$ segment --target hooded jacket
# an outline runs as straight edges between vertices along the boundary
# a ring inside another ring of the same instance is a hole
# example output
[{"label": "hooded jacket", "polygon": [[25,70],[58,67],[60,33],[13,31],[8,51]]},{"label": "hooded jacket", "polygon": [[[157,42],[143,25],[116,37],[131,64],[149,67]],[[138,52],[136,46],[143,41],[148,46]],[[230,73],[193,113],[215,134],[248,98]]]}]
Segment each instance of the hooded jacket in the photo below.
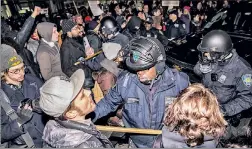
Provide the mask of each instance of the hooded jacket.
[{"label": "hooded jacket", "polygon": [[61,63],[59,49],[58,45],[56,43],[52,42],[52,35],[53,27],[55,27],[55,24],[47,22],[44,22],[37,25],[38,32],[42,39],[40,40],[40,44],[38,48],[37,55],[36,55],[38,63],[39,64],[41,73],[43,78],[46,80],[50,79],[52,77],[61,75],[65,75],[62,71],[61,67]]},{"label": "hooded jacket", "polygon": [[[178,133],[169,131],[167,127],[165,125],[162,129],[162,139],[161,137],[162,142],[162,146],[159,147],[168,148],[190,148],[186,143],[186,141],[185,137],[184,137],[179,134]],[[196,146],[196,148],[216,148],[217,142],[213,137],[209,136],[204,136],[204,143],[200,145]],[[156,140],[155,144],[157,142]]]}]

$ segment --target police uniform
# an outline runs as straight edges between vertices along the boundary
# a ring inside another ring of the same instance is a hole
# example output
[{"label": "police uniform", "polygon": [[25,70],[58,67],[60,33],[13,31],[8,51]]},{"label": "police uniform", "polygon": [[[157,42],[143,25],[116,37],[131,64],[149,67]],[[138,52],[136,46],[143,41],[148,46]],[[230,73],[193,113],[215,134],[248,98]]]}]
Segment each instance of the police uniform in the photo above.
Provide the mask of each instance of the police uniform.
[{"label": "police uniform", "polygon": [[165,36],[169,39],[181,37],[181,36],[186,35],[186,31],[185,27],[186,28],[184,23],[180,20],[178,19],[174,22],[170,20],[167,24],[166,27]]},{"label": "police uniform", "polygon": [[[225,113],[225,116],[233,116],[239,113],[252,107],[252,93],[251,95],[252,87],[252,80],[251,78],[252,74],[252,70],[250,66],[240,57],[239,56],[235,50],[233,50],[232,53],[233,55],[228,64],[224,66],[217,66],[216,70],[214,72],[208,73],[203,75],[203,79],[202,81],[203,83],[206,87],[211,89],[216,95],[218,99],[218,101],[221,105]],[[195,71],[198,75],[200,73],[199,62],[195,67]]]},{"label": "police uniform", "polygon": [[[195,73],[202,76],[202,82],[205,86],[213,91],[217,97],[221,110],[229,124],[229,125],[226,137],[228,139],[233,136],[237,137],[238,136],[245,135],[246,131],[244,130],[244,126],[248,125],[251,116],[248,116],[252,112],[248,112],[252,106],[252,70],[249,64],[242,58],[238,55],[235,49],[232,49],[232,45],[231,38],[224,32],[219,30],[210,32],[210,36],[206,35],[203,39],[201,44],[203,48],[198,48],[201,52],[205,47],[203,46],[209,47],[206,49],[211,49],[210,46],[216,47],[217,43],[222,45],[217,48],[213,50],[217,53],[223,53],[228,50],[221,50],[226,48],[231,50],[226,53],[226,57],[224,61],[220,62],[220,61],[216,64],[212,63],[211,71],[203,72],[202,65],[203,61],[200,61],[195,65],[194,70]],[[208,38],[205,43],[204,38]],[[219,40],[212,39],[217,37]],[[230,39],[224,39],[228,37]],[[225,57],[223,55],[219,57]],[[212,51],[208,50],[210,53]]]}]

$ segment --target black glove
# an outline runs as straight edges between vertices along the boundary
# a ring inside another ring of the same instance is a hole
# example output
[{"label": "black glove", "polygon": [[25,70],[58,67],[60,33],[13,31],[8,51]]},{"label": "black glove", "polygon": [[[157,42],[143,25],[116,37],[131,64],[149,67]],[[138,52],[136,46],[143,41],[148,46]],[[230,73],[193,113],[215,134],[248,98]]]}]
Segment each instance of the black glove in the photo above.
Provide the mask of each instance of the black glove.
[{"label": "black glove", "polygon": [[18,117],[17,122],[21,125],[22,125],[30,121],[33,115],[33,113],[31,109],[24,109],[24,107],[22,108],[18,108],[17,113]]},{"label": "black glove", "polygon": [[39,113],[43,113],[43,112],[40,107],[39,104],[39,99],[27,99],[29,98],[25,99],[21,102],[21,108],[23,108],[26,104],[30,106],[31,107],[33,112]]},{"label": "black glove", "polygon": [[35,112],[41,114],[43,113],[42,109],[40,107],[39,103],[39,99],[34,99],[33,101],[32,99],[31,105],[33,112]]}]

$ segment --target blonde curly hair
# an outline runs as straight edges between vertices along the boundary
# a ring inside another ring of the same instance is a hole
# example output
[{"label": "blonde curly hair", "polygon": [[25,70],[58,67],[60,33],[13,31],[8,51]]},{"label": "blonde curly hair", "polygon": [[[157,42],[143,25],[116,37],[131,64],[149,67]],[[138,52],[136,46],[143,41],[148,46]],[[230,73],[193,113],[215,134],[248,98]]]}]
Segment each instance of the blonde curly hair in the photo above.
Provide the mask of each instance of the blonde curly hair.
[{"label": "blonde curly hair", "polygon": [[224,134],[227,123],[224,118],[222,113],[220,111],[218,102],[216,97],[211,91],[207,89],[201,84],[195,83],[197,84],[193,84],[184,90],[179,96],[169,107],[167,116],[165,118],[164,123],[170,131],[175,131],[186,138],[186,142],[188,146],[192,147],[200,145],[204,142],[204,136],[206,135],[211,136],[215,138],[218,138]]}]

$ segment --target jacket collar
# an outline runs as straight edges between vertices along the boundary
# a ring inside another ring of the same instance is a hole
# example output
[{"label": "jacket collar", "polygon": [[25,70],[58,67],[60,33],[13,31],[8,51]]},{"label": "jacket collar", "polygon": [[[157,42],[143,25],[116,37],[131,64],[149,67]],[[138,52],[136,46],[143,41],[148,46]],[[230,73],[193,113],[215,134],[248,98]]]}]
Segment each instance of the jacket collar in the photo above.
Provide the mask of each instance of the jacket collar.
[{"label": "jacket collar", "polygon": [[41,40],[48,45],[53,48],[54,47],[56,46],[54,42],[50,42],[46,41],[43,37]]},{"label": "jacket collar", "polygon": [[[174,86],[175,78],[175,77],[172,70],[168,67],[167,67],[165,71],[164,71],[162,75],[160,75],[154,83],[154,87],[159,86],[156,92],[156,93],[164,91],[169,89]],[[145,92],[146,92],[146,88],[145,85],[140,82],[137,76],[138,75],[134,75],[134,77],[133,82],[140,88]]]}]

